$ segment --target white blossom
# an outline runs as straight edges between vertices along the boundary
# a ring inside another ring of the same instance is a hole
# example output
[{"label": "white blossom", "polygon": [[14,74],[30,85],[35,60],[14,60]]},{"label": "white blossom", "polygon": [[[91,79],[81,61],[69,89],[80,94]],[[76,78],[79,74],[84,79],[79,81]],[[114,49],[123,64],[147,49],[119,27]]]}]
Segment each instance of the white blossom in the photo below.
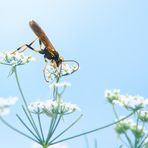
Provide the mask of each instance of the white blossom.
[{"label": "white blossom", "polygon": [[34,60],[35,59],[31,56],[26,56],[21,53],[15,52],[17,53],[5,52],[0,52],[0,63],[12,66],[23,65],[30,62]]},{"label": "white blossom", "polygon": [[[136,136],[141,137],[148,132],[144,129],[144,127],[138,124],[138,126],[134,120],[132,119],[126,119],[124,120],[123,120],[117,123],[115,127],[115,131],[119,134],[123,134],[124,133],[128,130],[129,130]],[[118,118],[120,119],[124,118],[122,117]]]},{"label": "white blossom", "polygon": [[106,90],[105,93],[105,98],[107,98],[107,99],[111,104],[114,100],[118,100],[120,95],[120,90],[118,89],[113,89],[113,91],[109,90]]},{"label": "white blossom", "polygon": [[51,62],[47,64],[45,68],[45,72],[44,70],[45,74],[46,80],[51,81],[55,79],[56,77],[63,76],[71,74],[79,69],[78,65],[71,65],[64,63],[62,63],[59,67],[55,66],[55,63],[53,62]]},{"label": "white blossom", "polygon": [[40,101],[36,101],[31,103],[30,104],[28,107],[29,110],[33,113],[42,113],[42,110],[45,106],[44,102]]},{"label": "white blossom", "polygon": [[130,129],[135,136],[139,138],[139,137],[143,137],[147,132],[142,125],[141,125],[134,124],[130,126]]},{"label": "white blossom", "polygon": [[15,104],[18,99],[17,97],[12,97],[4,98],[0,97],[0,115],[5,115],[9,113],[10,111],[8,107]]},{"label": "white blossom", "polygon": [[[131,119],[124,119],[126,120],[122,120],[115,125],[115,131],[119,134],[125,133],[126,131],[130,129],[130,126],[134,124],[134,121]],[[119,120],[123,118],[125,117],[120,117]]]},{"label": "white blossom", "polygon": [[52,100],[50,99],[43,102],[44,101],[38,101],[30,103],[29,107],[28,105],[29,110],[33,113],[40,113],[45,114],[49,116],[52,116],[60,114],[60,115],[64,115],[72,113],[78,110],[79,112],[80,110],[79,106],[78,108],[77,105],[65,102],[62,100]]},{"label": "white blossom", "polygon": [[139,109],[137,108],[143,108],[144,106],[144,98],[141,96],[125,96],[121,95],[119,99],[120,102],[124,104],[123,105],[127,108],[137,109],[135,108]]},{"label": "white blossom", "polygon": [[148,111],[144,110],[140,110],[138,113],[138,118],[142,121],[147,122],[148,120]]},{"label": "white blossom", "polygon": [[115,90],[110,91],[112,90],[106,90],[105,92],[105,96],[107,99],[109,103],[116,104],[120,106],[124,107],[128,109],[139,109],[143,108],[147,105],[148,101],[145,100],[144,97],[140,96],[123,95],[120,94],[120,90],[118,89],[113,89]]}]

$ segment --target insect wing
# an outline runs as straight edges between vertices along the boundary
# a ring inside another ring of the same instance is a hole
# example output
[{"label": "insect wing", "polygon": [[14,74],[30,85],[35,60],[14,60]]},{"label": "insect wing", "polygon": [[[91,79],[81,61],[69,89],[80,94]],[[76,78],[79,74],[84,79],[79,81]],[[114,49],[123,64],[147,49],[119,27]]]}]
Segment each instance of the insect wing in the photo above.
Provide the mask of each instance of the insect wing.
[{"label": "insect wing", "polygon": [[36,35],[41,41],[48,50],[51,54],[52,52],[52,56],[53,55],[55,51],[56,51],[54,47],[48,38],[45,33],[39,25],[33,20],[29,22],[29,24],[31,28]]}]

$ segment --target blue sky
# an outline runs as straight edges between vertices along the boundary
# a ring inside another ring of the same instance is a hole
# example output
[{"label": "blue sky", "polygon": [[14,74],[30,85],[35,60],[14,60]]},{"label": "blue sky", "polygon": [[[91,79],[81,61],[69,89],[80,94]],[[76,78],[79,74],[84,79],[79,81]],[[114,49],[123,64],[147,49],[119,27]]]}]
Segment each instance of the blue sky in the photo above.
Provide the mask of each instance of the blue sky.
[{"label": "blue sky", "polygon": [[[66,100],[77,104],[82,110],[84,116],[78,124],[65,135],[65,137],[85,131],[96,128],[113,121],[115,118],[110,107],[104,98],[104,91],[107,89],[119,88],[123,94],[141,95],[147,98],[148,94],[147,88],[148,82],[147,74],[148,60],[148,23],[147,19],[148,13],[148,4],[147,0],[90,0],[27,0],[23,1],[15,0],[12,1],[7,0],[3,1],[0,1],[0,22],[1,44],[0,50],[3,51],[13,50],[22,44],[30,42],[35,36],[29,27],[28,22],[32,19],[36,20],[44,29],[55,47],[65,59],[76,59],[80,64],[80,70],[76,73],[64,79],[72,83],[72,87],[67,90],[65,94],[65,98]],[[49,89],[49,84],[45,83],[42,72],[44,64],[43,57],[31,51],[26,52],[36,57],[36,61],[18,69],[20,79],[24,92],[28,98],[28,102],[41,98],[48,99],[51,95]],[[32,142],[7,128],[6,126],[0,123],[1,130],[0,135],[0,147],[9,148],[24,148],[29,147],[31,148]],[[99,147],[103,148],[112,147],[117,147],[120,143],[112,127],[88,136],[91,148],[93,146],[93,140],[97,139]],[[0,74],[1,84],[0,96],[4,97],[13,96],[20,96],[13,76],[8,78],[7,75],[9,71],[8,67],[1,66],[1,70]],[[12,113],[5,118],[20,129],[24,130],[19,124],[14,114],[21,112],[21,101],[20,99],[16,106],[12,108]],[[70,148],[76,148],[79,142],[79,148],[86,148],[84,137],[83,137],[66,142]],[[74,119],[73,117],[69,117],[68,120]]]}]

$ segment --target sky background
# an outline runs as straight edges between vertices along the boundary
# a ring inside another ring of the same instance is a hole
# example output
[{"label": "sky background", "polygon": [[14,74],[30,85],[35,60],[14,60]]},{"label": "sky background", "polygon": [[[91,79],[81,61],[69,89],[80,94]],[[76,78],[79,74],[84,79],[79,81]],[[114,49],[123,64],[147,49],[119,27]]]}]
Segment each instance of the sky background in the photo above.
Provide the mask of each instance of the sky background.
[{"label": "sky background", "polygon": [[[147,19],[148,13],[148,0],[59,0],[4,0],[0,0],[0,36],[1,42],[0,51],[6,51],[13,50],[22,44],[28,43],[36,37],[28,25],[29,20],[36,20],[45,31],[55,47],[64,58],[77,60],[80,64],[80,70],[72,75],[64,79],[72,84],[71,88],[68,88],[64,95],[65,100],[76,104],[80,107],[84,116],[79,123],[63,136],[63,138],[96,128],[111,122],[115,119],[110,105],[108,105],[104,97],[104,91],[107,89],[120,88],[122,94],[141,95],[147,98],[148,96],[148,41],[148,23]],[[36,61],[19,68],[18,71],[19,76],[25,96],[28,98],[28,102],[35,100],[41,99],[45,100],[51,98],[51,92],[49,88],[49,84],[45,83],[42,71],[44,66],[43,56],[31,51],[25,52],[33,55],[36,59]],[[0,80],[1,82],[0,97],[18,96],[20,98],[16,105],[11,108],[12,111],[5,119],[21,130],[25,131],[18,121],[15,115],[17,112],[23,119],[23,114],[21,110],[21,98],[15,81],[14,76],[8,77],[9,68],[6,66],[0,65]],[[0,122],[0,147],[7,148],[31,148],[33,142],[26,138],[16,133]],[[93,148],[94,139],[97,139],[99,148],[117,148],[120,144],[120,142],[112,127],[92,134],[87,137],[91,148]],[[65,142],[69,148],[86,148],[84,137],[82,137]],[[81,113],[77,113],[67,118],[68,122],[72,121]],[[128,113],[122,112],[122,116]]]}]

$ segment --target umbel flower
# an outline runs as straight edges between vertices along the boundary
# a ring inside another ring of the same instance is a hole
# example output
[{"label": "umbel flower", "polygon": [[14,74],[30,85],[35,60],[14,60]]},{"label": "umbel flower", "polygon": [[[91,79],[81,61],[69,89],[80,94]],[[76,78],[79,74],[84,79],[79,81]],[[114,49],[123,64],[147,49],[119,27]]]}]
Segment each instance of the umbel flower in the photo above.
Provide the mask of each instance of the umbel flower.
[{"label": "umbel flower", "polygon": [[31,112],[37,114],[44,114],[48,116],[52,116],[50,117],[57,115],[66,115],[74,112],[78,110],[79,112],[80,110],[80,108],[79,108],[74,104],[69,103],[65,102],[62,100],[49,100],[51,99],[44,101],[46,102],[40,101],[38,101],[30,103],[30,105],[28,107]]},{"label": "umbel flower", "polygon": [[71,65],[71,64],[64,63],[64,62],[58,67],[56,67],[54,62],[49,62],[51,63],[47,63],[44,70],[44,74],[47,81],[51,81],[58,77],[69,75],[73,73],[79,69],[79,65],[76,63],[75,65],[75,63]]},{"label": "umbel flower", "polygon": [[115,129],[115,131],[119,134],[123,134],[129,130],[130,131],[137,137],[139,138],[144,136],[147,132],[144,128],[143,126],[139,125],[136,124],[133,120],[134,119],[126,119],[122,121],[120,121],[120,122],[116,124]]},{"label": "umbel flower", "polygon": [[4,98],[0,97],[0,115],[4,115],[8,114],[10,110],[9,109],[10,106],[15,104],[18,99],[17,97],[12,97]]},{"label": "umbel flower", "polygon": [[14,67],[15,66],[23,65],[30,62],[34,60],[35,59],[31,56],[26,56],[22,53],[17,52],[12,54],[11,52],[0,52],[0,63],[2,64],[9,65]]},{"label": "umbel flower", "polygon": [[113,104],[117,104],[118,105],[127,108],[125,109],[130,109],[135,110],[143,108],[148,105],[148,99],[143,98],[145,97],[139,96],[123,95],[120,94],[120,90],[118,89],[113,89],[115,90],[110,91],[112,90],[106,90],[105,92],[105,96],[109,103]]},{"label": "umbel flower", "polygon": [[148,122],[148,111],[144,110],[142,110],[138,112],[138,117],[141,121],[146,122]]}]

